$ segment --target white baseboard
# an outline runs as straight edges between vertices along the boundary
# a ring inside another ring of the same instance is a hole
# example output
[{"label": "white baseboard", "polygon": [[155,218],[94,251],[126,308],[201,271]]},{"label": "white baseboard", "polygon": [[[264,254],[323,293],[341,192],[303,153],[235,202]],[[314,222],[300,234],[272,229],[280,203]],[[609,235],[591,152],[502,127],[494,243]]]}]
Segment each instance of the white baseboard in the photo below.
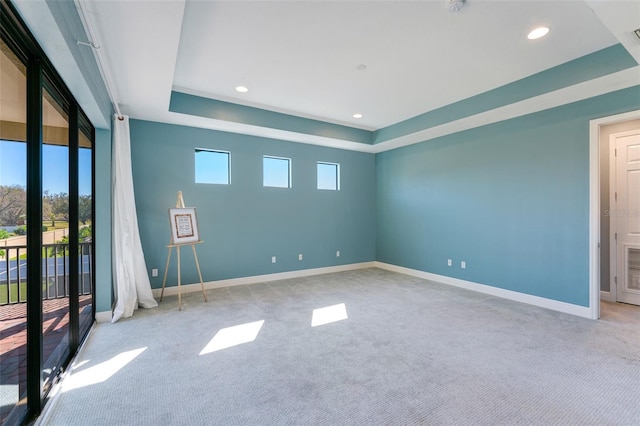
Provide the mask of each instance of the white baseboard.
[{"label": "white baseboard", "polygon": [[[280,280],[310,276],[338,272],[376,267],[376,261],[367,262],[326,267],[293,271],[253,276],[206,282],[204,284],[205,289],[213,289],[233,286],[254,284],[259,283]],[[193,283],[180,286],[182,294],[201,291],[201,287],[200,283]],[[178,294],[178,286],[172,286],[170,287],[165,287],[164,295],[169,296]],[[153,297],[159,298],[163,289],[152,289]]]},{"label": "white baseboard", "polygon": [[380,262],[375,262],[375,266],[379,268],[437,282],[478,292],[494,296],[540,307],[569,314],[587,318],[591,318],[591,312],[590,308],[567,303],[499,288],[445,276]]},{"label": "white baseboard", "polygon": [[602,291],[601,289],[600,294],[600,299],[601,301],[614,302],[614,300],[612,300],[612,296],[611,292],[607,291]]},{"label": "white baseboard", "polygon": [[112,318],[112,311],[104,311],[100,312],[96,312],[95,317],[96,322],[100,323],[111,322]]}]

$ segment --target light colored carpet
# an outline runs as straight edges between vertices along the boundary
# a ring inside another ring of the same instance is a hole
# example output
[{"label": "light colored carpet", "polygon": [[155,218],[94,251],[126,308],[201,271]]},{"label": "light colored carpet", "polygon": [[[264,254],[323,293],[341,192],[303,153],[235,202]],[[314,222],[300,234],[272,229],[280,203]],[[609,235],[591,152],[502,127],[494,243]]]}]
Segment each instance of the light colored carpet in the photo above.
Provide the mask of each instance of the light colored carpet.
[{"label": "light colored carpet", "polygon": [[[134,317],[112,324],[97,324],[75,362],[73,372],[64,380],[63,389],[42,420],[47,425],[386,425],[450,424],[621,425],[640,424],[640,310],[636,307],[603,306],[603,320],[592,321],[377,269],[369,269],[207,291],[209,302],[205,303],[200,292],[183,296],[183,311],[177,311],[177,297],[168,297],[157,309],[137,311]],[[220,330],[248,323],[257,326],[264,321],[254,341],[200,355]],[[310,326],[314,309],[344,304],[348,319],[314,327]]]}]

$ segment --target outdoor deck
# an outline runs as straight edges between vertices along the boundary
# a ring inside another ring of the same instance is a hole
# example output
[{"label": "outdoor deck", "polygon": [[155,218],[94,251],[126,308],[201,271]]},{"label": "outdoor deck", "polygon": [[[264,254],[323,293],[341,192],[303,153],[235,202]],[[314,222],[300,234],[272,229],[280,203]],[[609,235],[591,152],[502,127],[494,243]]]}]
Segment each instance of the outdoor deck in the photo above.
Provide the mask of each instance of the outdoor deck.
[{"label": "outdoor deck", "polygon": [[[6,255],[0,262],[0,425],[4,421],[9,413],[24,395],[26,390],[27,348],[27,273],[26,246],[2,247]],[[43,296],[42,305],[42,331],[43,335],[42,348],[44,379],[48,371],[57,368],[68,343],[69,317],[69,263],[68,244],[52,244],[43,246],[42,267]],[[91,284],[92,280],[91,243],[80,243],[79,270],[80,293],[79,297],[80,325],[81,330],[93,321],[91,303],[92,305]]]},{"label": "outdoor deck", "polygon": [[[0,423],[13,407],[26,388],[26,324],[26,302],[0,306],[0,383],[4,389],[0,395]],[[67,337],[69,319],[68,298],[43,300],[43,360],[47,360],[54,352],[63,339]],[[92,295],[80,295],[79,304],[83,317],[86,312],[90,321]]]}]

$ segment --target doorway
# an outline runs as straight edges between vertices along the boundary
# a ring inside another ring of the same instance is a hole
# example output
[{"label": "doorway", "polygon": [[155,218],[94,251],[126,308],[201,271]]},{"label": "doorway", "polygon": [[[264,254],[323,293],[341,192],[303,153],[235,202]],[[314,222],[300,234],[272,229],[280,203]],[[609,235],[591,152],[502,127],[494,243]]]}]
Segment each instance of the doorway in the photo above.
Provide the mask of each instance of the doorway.
[{"label": "doorway", "polygon": [[[610,298],[612,302],[619,302],[640,305],[640,119],[609,126],[616,132],[609,135],[610,167],[610,208],[608,212],[610,224]],[[616,131],[628,127],[633,127],[633,130],[618,132]]]},{"label": "doorway", "polygon": [[611,135],[640,129],[640,110],[590,121],[590,306],[591,318],[596,319],[600,317],[600,300],[616,302],[616,291],[615,274],[611,273],[617,269],[616,263],[619,256],[611,254],[612,248],[616,248],[615,237],[615,230],[611,231],[611,215],[616,206],[611,204],[615,201],[615,191],[610,192],[611,178],[611,159],[615,154],[615,148],[610,144]]}]

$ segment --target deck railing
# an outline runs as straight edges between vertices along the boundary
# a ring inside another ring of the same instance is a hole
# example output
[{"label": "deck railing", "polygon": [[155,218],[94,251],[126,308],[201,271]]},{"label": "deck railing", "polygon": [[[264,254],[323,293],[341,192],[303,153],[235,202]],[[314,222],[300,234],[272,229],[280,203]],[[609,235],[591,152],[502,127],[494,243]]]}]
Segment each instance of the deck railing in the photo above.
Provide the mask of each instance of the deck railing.
[{"label": "deck railing", "polygon": [[[1,247],[5,251],[4,258],[0,260],[0,305],[25,303],[27,299],[27,260],[26,255],[27,245]],[[41,258],[42,268],[42,286],[43,300],[62,298],[69,296],[69,245],[61,243],[43,245]],[[79,264],[79,295],[91,294],[91,288],[93,269],[92,242],[81,242],[79,246],[78,260]]]}]

